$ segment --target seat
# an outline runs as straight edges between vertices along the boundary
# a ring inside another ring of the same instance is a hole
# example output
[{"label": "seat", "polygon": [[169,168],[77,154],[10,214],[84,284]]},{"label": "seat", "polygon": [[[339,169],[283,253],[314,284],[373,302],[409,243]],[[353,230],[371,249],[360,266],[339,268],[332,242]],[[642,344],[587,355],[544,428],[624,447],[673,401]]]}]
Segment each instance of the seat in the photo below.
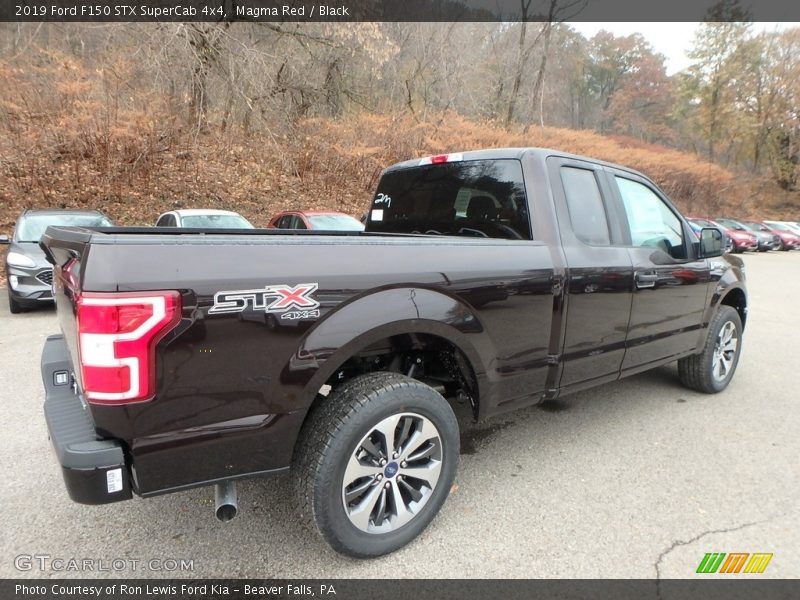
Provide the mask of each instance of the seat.
[{"label": "seat", "polygon": [[467,219],[481,221],[496,221],[500,210],[495,206],[495,202],[490,196],[473,196],[470,200],[467,210]]}]

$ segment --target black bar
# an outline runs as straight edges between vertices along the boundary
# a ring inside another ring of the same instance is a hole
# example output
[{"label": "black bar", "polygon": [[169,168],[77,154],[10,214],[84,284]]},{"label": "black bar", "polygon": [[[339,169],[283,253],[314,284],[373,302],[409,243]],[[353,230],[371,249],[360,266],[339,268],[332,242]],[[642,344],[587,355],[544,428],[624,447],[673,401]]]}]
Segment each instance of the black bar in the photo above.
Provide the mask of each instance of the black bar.
[{"label": "black bar", "polygon": [[680,600],[692,598],[707,600],[788,600],[797,598],[800,587],[797,580],[779,580],[763,579],[758,575],[731,575],[726,579],[716,578],[685,580],[446,580],[328,580],[321,579],[275,580],[237,580],[77,579],[0,580],[0,596],[5,600],[37,599],[48,600],[142,600],[152,598],[182,600],[263,600],[267,598],[302,600],[426,600],[516,600],[541,599],[586,600],[607,598],[617,600]]},{"label": "black bar", "polygon": [[[462,22],[527,21],[606,22],[622,21],[629,22],[701,22],[718,0],[671,0],[667,2],[648,0],[557,0],[554,7],[549,0],[533,0],[523,15],[520,0],[1,0],[0,5],[0,22],[270,22],[353,22],[372,21],[395,22]],[[800,20],[800,2],[789,0],[740,0],[740,7],[749,14],[749,20],[765,22],[790,22]]]}]

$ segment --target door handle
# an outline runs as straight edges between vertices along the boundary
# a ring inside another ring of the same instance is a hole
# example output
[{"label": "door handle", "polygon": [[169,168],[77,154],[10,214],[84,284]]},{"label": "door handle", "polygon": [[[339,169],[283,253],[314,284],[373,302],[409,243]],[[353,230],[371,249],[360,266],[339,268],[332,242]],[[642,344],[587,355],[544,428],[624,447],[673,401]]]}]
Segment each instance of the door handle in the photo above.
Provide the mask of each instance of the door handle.
[{"label": "door handle", "polygon": [[636,287],[639,289],[654,288],[658,279],[658,274],[654,271],[636,271],[635,276]]}]

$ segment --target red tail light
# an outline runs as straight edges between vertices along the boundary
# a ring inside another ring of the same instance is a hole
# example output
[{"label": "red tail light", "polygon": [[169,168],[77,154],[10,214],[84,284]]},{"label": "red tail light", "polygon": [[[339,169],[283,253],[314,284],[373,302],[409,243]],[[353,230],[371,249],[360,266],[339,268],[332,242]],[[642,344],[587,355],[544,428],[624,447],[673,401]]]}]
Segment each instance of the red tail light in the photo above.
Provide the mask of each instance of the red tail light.
[{"label": "red tail light", "polygon": [[124,404],[151,400],[155,393],[155,349],[159,340],[180,321],[180,295],[175,291],[134,293],[85,293],[78,298],[77,307],[78,339],[83,390],[89,402],[95,404]]}]

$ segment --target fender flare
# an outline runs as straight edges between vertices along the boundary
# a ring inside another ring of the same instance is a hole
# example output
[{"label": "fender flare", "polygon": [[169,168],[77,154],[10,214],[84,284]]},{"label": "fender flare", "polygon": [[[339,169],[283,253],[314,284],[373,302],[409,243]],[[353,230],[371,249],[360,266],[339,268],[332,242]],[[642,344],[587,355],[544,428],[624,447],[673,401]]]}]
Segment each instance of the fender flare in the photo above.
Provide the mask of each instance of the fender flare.
[{"label": "fender flare", "polygon": [[314,370],[304,387],[299,404],[307,411],[321,388],[348,359],[377,341],[398,335],[416,333],[438,337],[451,344],[464,354],[472,369],[479,397],[486,382],[487,357],[496,356],[496,349],[474,309],[460,299],[437,290],[418,287],[395,287],[361,296],[335,309],[305,335],[293,360],[284,368],[284,375],[293,380],[298,372]]}]

